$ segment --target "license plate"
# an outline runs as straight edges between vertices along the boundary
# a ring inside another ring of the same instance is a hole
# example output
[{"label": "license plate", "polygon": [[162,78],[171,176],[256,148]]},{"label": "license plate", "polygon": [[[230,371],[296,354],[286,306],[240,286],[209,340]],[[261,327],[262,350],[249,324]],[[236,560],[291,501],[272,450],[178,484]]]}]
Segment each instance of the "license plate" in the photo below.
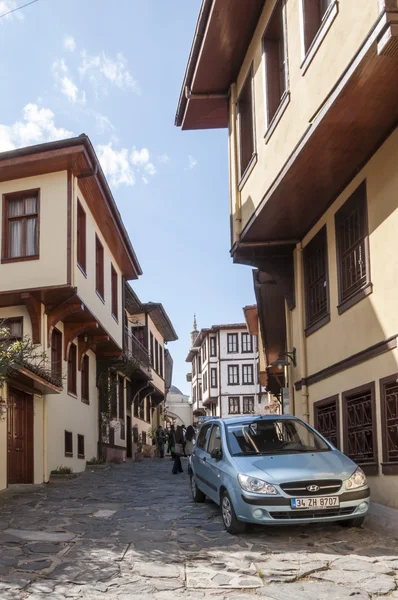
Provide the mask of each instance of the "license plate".
[{"label": "license plate", "polygon": [[299,509],[303,510],[310,509],[322,509],[339,507],[339,496],[327,496],[325,497],[296,498],[291,500],[291,505],[293,509]]}]

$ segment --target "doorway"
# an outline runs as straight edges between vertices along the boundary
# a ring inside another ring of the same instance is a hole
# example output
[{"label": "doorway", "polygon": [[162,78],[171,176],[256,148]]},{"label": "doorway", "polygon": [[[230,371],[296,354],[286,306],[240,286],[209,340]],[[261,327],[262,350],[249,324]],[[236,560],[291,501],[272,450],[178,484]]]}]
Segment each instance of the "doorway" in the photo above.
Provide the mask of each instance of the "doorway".
[{"label": "doorway", "polygon": [[9,387],[8,394],[8,484],[32,484],[34,479],[33,474],[33,396]]},{"label": "doorway", "polygon": [[131,420],[131,416],[127,415],[127,422],[126,443],[127,445],[126,450],[127,454],[127,458],[132,458],[132,433]]}]

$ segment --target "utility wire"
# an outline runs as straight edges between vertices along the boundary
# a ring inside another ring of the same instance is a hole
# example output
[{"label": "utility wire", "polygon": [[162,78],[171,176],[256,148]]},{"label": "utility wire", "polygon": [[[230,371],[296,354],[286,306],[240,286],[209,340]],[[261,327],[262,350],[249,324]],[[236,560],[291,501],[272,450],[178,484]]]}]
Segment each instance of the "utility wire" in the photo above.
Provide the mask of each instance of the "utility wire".
[{"label": "utility wire", "polygon": [[15,8],[1,15],[0,14],[0,18],[4,17],[14,12],[24,8],[38,1],[39,0],[31,0],[33,1],[29,2],[28,3],[21,6]]}]

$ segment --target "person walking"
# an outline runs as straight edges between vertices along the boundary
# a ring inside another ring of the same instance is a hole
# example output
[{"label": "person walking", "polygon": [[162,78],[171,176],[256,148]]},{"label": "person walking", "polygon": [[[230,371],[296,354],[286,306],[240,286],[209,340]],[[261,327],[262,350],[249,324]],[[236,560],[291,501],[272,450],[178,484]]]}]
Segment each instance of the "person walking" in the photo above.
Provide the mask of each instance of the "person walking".
[{"label": "person walking", "polygon": [[188,425],[185,435],[185,455],[187,456],[191,456],[193,451],[195,435],[195,431],[192,425]]},{"label": "person walking", "polygon": [[174,455],[175,455],[172,473],[175,474],[183,472],[181,461],[181,458],[184,454],[184,448],[185,442],[184,437],[183,430],[181,426],[177,426],[175,433],[175,440]]},{"label": "person walking", "polygon": [[175,429],[173,424],[172,424],[168,433],[168,443],[167,452],[171,454],[172,461],[173,459],[174,461],[174,456],[175,436]]},{"label": "person walking", "polygon": [[164,458],[165,437],[165,433],[162,426],[160,424],[156,432],[156,441],[160,458]]}]

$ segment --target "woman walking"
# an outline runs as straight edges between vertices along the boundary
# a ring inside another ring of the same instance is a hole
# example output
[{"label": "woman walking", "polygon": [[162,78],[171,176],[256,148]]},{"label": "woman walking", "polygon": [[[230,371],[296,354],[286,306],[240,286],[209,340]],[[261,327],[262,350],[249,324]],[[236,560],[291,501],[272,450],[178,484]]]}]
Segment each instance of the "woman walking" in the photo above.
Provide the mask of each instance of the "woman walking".
[{"label": "woman walking", "polygon": [[175,474],[183,472],[181,461],[181,458],[184,454],[184,447],[185,443],[183,431],[182,427],[178,425],[175,432],[174,462],[173,466],[172,473]]},{"label": "woman walking", "polygon": [[156,439],[158,450],[159,456],[160,458],[164,458],[165,437],[165,434],[163,429],[161,425],[160,424],[156,432]]},{"label": "woman walking", "polygon": [[191,456],[193,451],[195,435],[195,431],[192,425],[188,426],[188,427],[186,431],[185,438],[185,455],[187,456]]}]

